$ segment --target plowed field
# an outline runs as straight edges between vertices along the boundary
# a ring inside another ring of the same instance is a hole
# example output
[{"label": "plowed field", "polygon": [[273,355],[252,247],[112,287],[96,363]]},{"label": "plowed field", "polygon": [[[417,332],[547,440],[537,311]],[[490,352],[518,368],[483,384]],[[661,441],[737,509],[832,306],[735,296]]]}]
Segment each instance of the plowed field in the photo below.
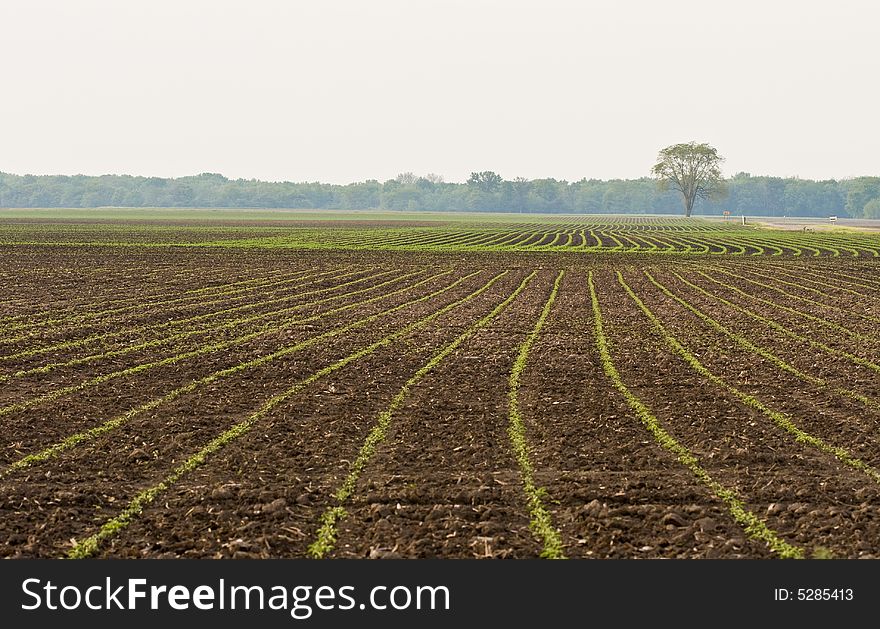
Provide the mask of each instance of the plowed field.
[{"label": "plowed field", "polygon": [[[880,556],[880,277],[876,237],[823,236],[815,254],[794,235],[710,237],[701,256],[698,236],[669,229],[641,238],[637,222],[630,230],[543,227],[522,250],[480,250],[478,236],[449,235],[473,243],[467,250],[285,246],[153,245],[92,242],[77,244],[19,223],[0,248],[0,553],[4,557],[404,557],[736,558]],[[661,246],[684,255],[651,255]]]}]

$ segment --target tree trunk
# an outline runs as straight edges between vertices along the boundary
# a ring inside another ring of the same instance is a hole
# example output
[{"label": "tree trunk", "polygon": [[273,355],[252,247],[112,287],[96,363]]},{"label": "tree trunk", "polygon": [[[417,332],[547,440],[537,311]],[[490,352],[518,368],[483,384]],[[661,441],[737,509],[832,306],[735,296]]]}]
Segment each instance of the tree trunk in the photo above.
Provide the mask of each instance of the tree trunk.
[{"label": "tree trunk", "polygon": [[691,216],[695,200],[696,198],[683,193],[683,203],[685,211],[685,217],[689,217]]}]

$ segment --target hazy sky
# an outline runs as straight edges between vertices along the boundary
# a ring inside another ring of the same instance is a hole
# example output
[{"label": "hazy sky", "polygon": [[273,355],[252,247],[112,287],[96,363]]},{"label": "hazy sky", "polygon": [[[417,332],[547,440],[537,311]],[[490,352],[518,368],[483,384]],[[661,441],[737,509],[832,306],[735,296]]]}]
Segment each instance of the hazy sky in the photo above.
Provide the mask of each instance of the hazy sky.
[{"label": "hazy sky", "polygon": [[217,171],[231,177],[343,183],[371,178],[385,180],[402,171],[443,174],[448,181],[463,181],[472,170],[493,170],[508,178],[629,178],[646,176],[660,147],[693,139],[713,144],[727,160],[723,171],[813,178],[880,175],[880,8],[876,0],[710,2],[706,1],[324,0],[165,1],[1,0],[0,5],[0,171],[18,173],[183,175]]}]

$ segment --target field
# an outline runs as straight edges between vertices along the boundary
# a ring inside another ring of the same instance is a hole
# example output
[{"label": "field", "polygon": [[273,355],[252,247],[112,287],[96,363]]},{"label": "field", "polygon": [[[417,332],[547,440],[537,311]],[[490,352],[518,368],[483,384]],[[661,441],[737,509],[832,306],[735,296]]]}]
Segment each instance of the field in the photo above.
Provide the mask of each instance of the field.
[{"label": "field", "polygon": [[0,557],[220,557],[877,558],[880,548],[880,232],[775,230],[717,220],[661,218],[280,213],[225,213],[5,211],[0,239]]}]

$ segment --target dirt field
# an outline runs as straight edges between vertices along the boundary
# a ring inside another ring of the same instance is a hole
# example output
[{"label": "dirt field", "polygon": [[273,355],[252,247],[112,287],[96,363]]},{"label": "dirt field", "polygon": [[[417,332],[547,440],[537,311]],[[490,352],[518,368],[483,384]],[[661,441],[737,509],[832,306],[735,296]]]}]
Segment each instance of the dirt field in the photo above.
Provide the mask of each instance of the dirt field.
[{"label": "dirt field", "polygon": [[880,550],[880,274],[873,258],[686,257],[542,253],[464,253],[78,246],[16,244],[0,247],[0,553],[6,557],[518,557],[649,558],[879,557]]}]

